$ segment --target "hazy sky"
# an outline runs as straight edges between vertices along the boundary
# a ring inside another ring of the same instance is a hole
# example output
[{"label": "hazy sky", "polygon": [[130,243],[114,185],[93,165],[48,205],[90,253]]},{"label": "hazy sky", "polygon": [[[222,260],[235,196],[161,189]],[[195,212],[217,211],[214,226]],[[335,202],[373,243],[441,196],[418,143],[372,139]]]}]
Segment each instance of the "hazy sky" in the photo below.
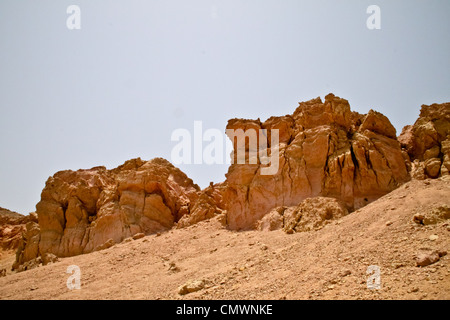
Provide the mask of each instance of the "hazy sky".
[{"label": "hazy sky", "polygon": [[[195,120],[203,121],[203,129],[216,128],[224,131],[228,118],[262,118],[293,113],[299,102],[332,93],[349,100],[352,110],[365,113],[372,108],[385,114],[400,132],[403,125],[415,123],[421,104],[450,102],[450,0],[431,0],[427,1],[301,0],[141,0],[38,1],[0,0],[0,206],[23,213],[34,211],[47,178],[59,170],[87,168],[99,165],[113,168],[132,158],[140,157],[145,160],[160,156],[169,160],[172,148],[171,133],[179,127],[192,131]],[[180,165],[181,169],[203,188],[212,181],[223,181],[227,165]],[[366,8],[373,3],[381,8],[381,30],[368,30]],[[81,10],[81,30],[69,30],[66,25],[68,5],[77,4]]]}]

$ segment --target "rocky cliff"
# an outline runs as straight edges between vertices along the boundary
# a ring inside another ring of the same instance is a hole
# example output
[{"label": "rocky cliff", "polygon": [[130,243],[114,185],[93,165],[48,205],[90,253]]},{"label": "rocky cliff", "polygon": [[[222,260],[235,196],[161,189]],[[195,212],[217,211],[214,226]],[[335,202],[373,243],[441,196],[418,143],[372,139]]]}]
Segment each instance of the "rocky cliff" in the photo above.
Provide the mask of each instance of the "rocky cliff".
[{"label": "rocky cliff", "polygon": [[49,178],[42,192],[40,202],[36,205],[39,223],[29,223],[24,236],[23,246],[19,247],[15,268],[19,268],[23,263],[49,253],[62,257],[71,256],[91,252],[122,241],[139,233],[148,234],[170,229],[179,218],[189,212],[191,206],[195,203],[199,189],[187,176],[164,159],[158,158],[146,162],[138,159],[129,160],[117,168],[108,171],[105,167],[96,167],[88,170],[62,171]]},{"label": "rocky cliff", "polygon": [[349,210],[357,209],[384,195],[410,179],[408,172],[409,160],[396,138],[396,130],[385,116],[372,110],[366,116],[351,111],[348,101],[328,94],[323,102],[318,98],[300,104],[293,114],[282,117],[273,117],[262,123],[256,123],[251,120],[234,119],[229,121],[228,127],[246,127],[250,121],[260,128],[270,130],[279,129],[279,170],[273,175],[261,175],[261,165],[246,165],[233,164],[226,175],[228,187],[226,204],[228,223],[231,228],[236,229],[254,228],[256,222],[274,207],[298,205],[303,199],[319,196],[341,199]]},{"label": "rocky cliff", "polygon": [[26,228],[26,224],[32,221],[38,222],[34,214],[26,216],[20,214],[0,207],[0,250],[6,251],[15,250],[17,249],[22,239],[22,235]]},{"label": "rocky cliff", "polygon": [[405,148],[413,162],[412,176],[419,179],[427,177],[432,178],[436,178],[440,176],[449,174],[450,166],[450,103],[441,104],[423,105],[419,117],[414,125],[405,127],[398,139],[401,143],[403,148]]},{"label": "rocky cliff", "polygon": [[[146,162],[139,159],[130,160],[120,167],[111,170],[101,167],[84,170],[59,172],[49,178],[36,207],[39,223],[29,223],[17,253],[16,268],[31,260],[50,253],[59,256],[72,256],[104,248],[134,235],[160,232],[175,227],[185,227],[217,216],[222,224],[233,230],[282,228],[287,232],[298,232],[320,228],[330,220],[337,219],[381,197],[411,179],[435,178],[450,173],[450,104],[423,106],[420,116],[414,125],[405,127],[399,139],[388,118],[372,109],[365,115],[352,111],[347,100],[328,94],[323,102],[320,98],[301,103],[291,115],[270,118],[263,123],[259,120],[233,119],[228,121],[227,130],[252,129],[265,132],[257,137],[258,144],[269,157],[278,163],[277,170],[271,174],[262,174],[269,164],[256,157],[248,143],[238,145],[233,137],[234,150],[233,159],[237,159],[239,151],[243,151],[247,159],[256,160],[251,163],[231,165],[224,181],[201,190],[183,173],[167,161],[159,158]],[[271,132],[278,129],[278,143],[272,143]]]}]

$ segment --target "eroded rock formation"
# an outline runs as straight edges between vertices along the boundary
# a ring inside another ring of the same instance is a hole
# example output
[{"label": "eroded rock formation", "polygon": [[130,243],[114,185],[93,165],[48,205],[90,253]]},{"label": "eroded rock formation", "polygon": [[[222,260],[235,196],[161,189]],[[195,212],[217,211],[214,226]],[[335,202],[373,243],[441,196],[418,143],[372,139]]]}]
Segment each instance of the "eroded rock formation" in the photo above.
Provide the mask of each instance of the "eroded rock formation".
[{"label": "eroded rock formation", "polygon": [[440,176],[449,174],[450,166],[450,103],[441,104],[423,105],[419,117],[414,125],[404,127],[402,132],[398,139],[406,150],[413,164],[412,176],[417,179],[432,178],[436,178]]},{"label": "eroded rock formation", "polygon": [[262,123],[252,120],[234,119],[229,121],[228,128],[246,128],[250,126],[260,129],[279,129],[279,171],[273,175],[261,175],[261,164],[249,165],[232,164],[226,176],[228,187],[225,198],[228,225],[233,229],[253,228],[256,222],[276,206],[297,206],[303,199],[319,196],[335,198],[343,201],[349,210],[361,207],[387,193],[410,179],[408,171],[409,161],[396,138],[396,130],[385,116],[372,110],[366,116],[351,111],[348,101],[328,94],[323,102],[318,98],[300,104],[293,114],[281,117],[273,117]]},{"label": "eroded rock formation", "polygon": [[70,256],[91,252],[111,240],[117,243],[138,233],[148,234],[170,229],[184,214],[189,213],[191,207],[197,200],[199,188],[182,172],[164,159],[158,158],[146,162],[138,159],[129,160],[121,166],[110,171],[103,167],[96,167],[88,170],[62,171],[49,178],[41,195],[41,201],[36,205],[39,224],[28,224],[24,238],[24,245],[19,249],[16,266],[48,253],[61,257]]},{"label": "eroded rock formation", "polygon": [[22,240],[22,235],[26,229],[26,224],[33,221],[38,222],[34,214],[31,214],[27,216],[22,215],[4,208],[0,208],[0,250],[9,251],[17,249]]},{"label": "eroded rock formation", "polygon": [[[371,109],[366,116],[352,111],[347,100],[328,94],[323,101],[319,98],[300,103],[292,115],[272,117],[263,122],[259,120],[233,119],[228,121],[227,130],[251,129],[262,132],[257,137],[258,152],[250,147],[250,140],[240,144],[231,136],[234,146],[233,158],[237,161],[239,152],[243,152],[247,160],[246,164],[235,163],[230,166],[225,181],[200,190],[187,176],[164,159],[158,158],[146,162],[135,158],[110,171],[103,167],[74,171],[62,171],[49,178],[37,206],[38,223],[30,222],[27,226],[17,253],[16,269],[27,268],[27,264],[41,263],[51,255],[62,257],[86,253],[105,248],[135,235],[149,234],[166,230],[175,226],[184,227],[215,217],[228,228],[236,230],[255,228],[264,230],[283,229],[287,232],[296,232],[314,230],[363,206],[390,192],[412,178],[436,177],[448,174],[450,167],[450,104],[423,106],[420,116],[414,125],[406,127],[398,139],[394,128],[387,117]],[[271,174],[263,174],[263,170],[271,165],[266,159],[277,160],[278,168]],[[278,144],[271,141],[273,129],[278,130]],[[266,158],[262,161],[260,150]]]}]

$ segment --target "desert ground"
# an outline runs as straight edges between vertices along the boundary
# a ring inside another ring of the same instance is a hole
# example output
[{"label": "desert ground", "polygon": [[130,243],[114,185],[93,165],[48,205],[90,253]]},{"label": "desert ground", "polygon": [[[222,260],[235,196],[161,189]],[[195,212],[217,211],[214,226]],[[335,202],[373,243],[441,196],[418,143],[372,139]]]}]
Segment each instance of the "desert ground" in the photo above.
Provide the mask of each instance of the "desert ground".
[{"label": "desert ground", "polygon": [[[414,215],[427,214],[450,205],[450,176],[432,180],[413,180],[366,206],[326,225],[320,230],[288,234],[281,230],[271,231],[230,231],[214,218],[185,228],[174,228],[169,231],[123,242],[104,250],[66,258],[60,258],[57,262],[22,272],[12,272],[10,266],[14,260],[14,252],[2,252],[1,267],[8,266],[6,276],[0,278],[0,299],[245,299],[285,299],[289,300],[308,299],[450,299],[450,255],[446,254],[450,244],[450,220],[444,218],[426,226],[414,221]],[[66,269],[72,264],[80,268],[80,289],[68,289],[67,282],[70,276]],[[417,266],[417,255],[433,251],[441,253],[438,261],[425,266]],[[368,266],[378,266],[380,271],[380,288],[368,289],[371,274],[367,273]]]}]

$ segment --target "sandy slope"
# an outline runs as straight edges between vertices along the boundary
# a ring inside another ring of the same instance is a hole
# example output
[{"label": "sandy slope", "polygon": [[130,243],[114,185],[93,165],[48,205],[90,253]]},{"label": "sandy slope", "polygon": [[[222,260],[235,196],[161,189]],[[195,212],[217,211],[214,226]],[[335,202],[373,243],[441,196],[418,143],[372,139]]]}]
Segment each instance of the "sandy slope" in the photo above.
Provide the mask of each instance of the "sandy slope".
[{"label": "sandy slope", "polygon": [[[236,232],[223,229],[217,221],[203,222],[185,229],[175,229],[159,236],[154,235],[120,244],[99,252],[62,259],[56,263],[20,273],[10,274],[0,279],[0,299],[450,299],[450,254],[442,257],[438,262],[426,267],[416,267],[414,257],[421,248],[450,250],[450,220],[430,226],[421,226],[411,221],[415,213],[428,211],[440,204],[450,205],[450,178],[437,180],[412,181],[364,208],[328,225],[321,230],[288,235],[281,231],[265,232]],[[66,272],[67,267],[74,264],[81,268],[81,290],[69,290],[65,284],[69,276]],[[368,290],[366,270],[369,265],[378,265],[381,269],[381,289]],[[190,280],[206,280],[206,288],[183,296],[178,294],[177,288]],[[430,240],[430,235],[437,235],[438,239]]]}]

